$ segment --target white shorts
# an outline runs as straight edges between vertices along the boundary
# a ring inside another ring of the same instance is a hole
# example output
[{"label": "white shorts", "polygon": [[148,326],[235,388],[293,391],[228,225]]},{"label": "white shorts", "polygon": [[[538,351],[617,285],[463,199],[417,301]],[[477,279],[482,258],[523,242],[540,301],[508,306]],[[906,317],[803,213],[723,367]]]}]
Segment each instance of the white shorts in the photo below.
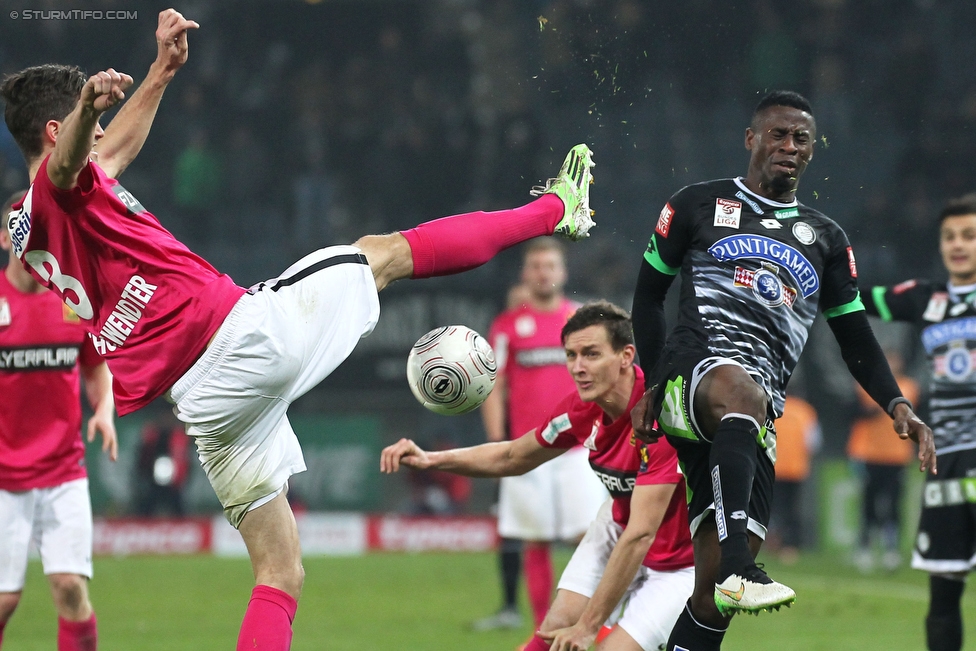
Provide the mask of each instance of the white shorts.
[{"label": "white shorts", "polygon": [[[656,651],[665,645],[675,622],[682,611],[694,588],[694,567],[667,572],[655,571],[642,565],[621,601],[605,624],[609,626],[619,625],[646,651]],[[612,520],[612,501],[608,500],[601,508],[567,565],[558,583],[558,589],[571,591],[589,598],[593,596],[602,577],[611,553],[624,529]]]},{"label": "white shorts", "polygon": [[174,411],[195,440],[202,465],[230,522],[237,528],[249,510],[280,491],[290,476],[307,469],[299,443],[285,413],[289,405],[328,376],[374,328],[379,316],[379,300],[371,270],[360,250],[352,246],[336,246],[315,251],[287,269],[280,277],[252,287],[235,305],[203,355],[172,387],[168,397],[176,406]]},{"label": "white shorts", "polygon": [[498,532],[501,537],[535,541],[574,540],[583,534],[608,496],[606,489],[590,468],[588,461],[588,449],[577,447],[523,475],[501,478],[498,515]]},{"label": "white shorts", "polygon": [[92,559],[93,525],[87,478],[81,478],[54,487],[15,492],[0,490],[0,592],[18,592],[23,589],[31,541],[40,552],[44,574],[74,574],[91,578],[93,574]]}]

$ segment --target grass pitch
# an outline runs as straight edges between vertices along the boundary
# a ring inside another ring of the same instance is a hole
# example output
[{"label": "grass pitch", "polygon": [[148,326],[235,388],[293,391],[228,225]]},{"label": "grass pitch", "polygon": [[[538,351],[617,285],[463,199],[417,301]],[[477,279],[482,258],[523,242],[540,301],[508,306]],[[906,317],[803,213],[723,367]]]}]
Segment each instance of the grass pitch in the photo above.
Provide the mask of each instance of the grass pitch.
[{"label": "grass pitch", "polygon": [[[431,651],[460,649],[511,651],[532,632],[527,610],[523,630],[476,634],[467,629],[470,621],[494,612],[500,601],[495,557],[491,554],[376,554],[352,558],[307,558],[305,590],[295,623],[294,651],[381,649]],[[239,625],[253,581],[248,561],[198,557],[96,559],[91,594],[99,618],[100,651],[210,651],[234,648]],[[927,607],[926,575],[905,568],[893,574],[861,575],[831,559],[810,554],[791,568],[768,562],[769,574],[797,590],[798,603],[790,610],[736,618],[722,648],[728,651],[815,651],[841,648],[868,651],[916,651],[924,648],[923,621]],[[31,564],[22,603],[4,633],[4,650],[45,651],[54,648],[56,621],[46,582],[37,563]],[[976,600],[971,596],[964,600],[965,627],[970,637],[976,633]],[[559,553],[557,572],[568,559],[568,553]]]}]

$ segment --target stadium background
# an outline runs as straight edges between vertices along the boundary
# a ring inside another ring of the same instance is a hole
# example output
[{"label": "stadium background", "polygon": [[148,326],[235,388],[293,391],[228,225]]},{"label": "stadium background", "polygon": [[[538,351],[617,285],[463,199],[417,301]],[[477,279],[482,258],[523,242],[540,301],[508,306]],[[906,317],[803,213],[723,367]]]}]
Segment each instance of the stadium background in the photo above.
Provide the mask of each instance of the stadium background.
[{"label": "stadium background", "polygon": [[[669,195],[688,183],[745,173],[748,159],[741,142],[753,106],[767,88],[793,88],[811,98],[819,127],[817,156],[800,185],[799,198],[837,220],[852,238],[862,287],[917,276],[942,278],[934,219],[944,199],[976,189],[976,37],[976,4],[968,0],[690,0],[674,3],[621,0],[232,1],[196,0],[176,7],[203,26],[190,36],[190,60],[167,91],[146,148],[121,181],[164,225],[243,286],[267,279],[316,246],[351,241],[362,234],[405,228],[427,219],[460,211],[508,207],[528,200],[527,189],[553,173],[570,145],[587,141],[596,153],[593,201],[598,227],[587,242],[570,247],[570,296],[580,301],[603,296],[628,307],[646,238]],[[519,270],[515,250],[475,271],[454,278],[399,284],[383,293],[381,324],[336,373],[292,408],[311,471],[295,479],[295,492],[311,510],[406,514],[416,507],[404,476],[380,477],[376,455],[382,445],[406,435],[430,445],[469,444],[484,440],[478,414],[448,419],[427,413],[414,402],[405,384],[404,358],[412,341],[434,326],[456,321],[485,332]],[[128,0],[73,2],[1,0],[0,73],[50,61],[78,64],[89,73],[111,66],[141,79],[156,52],[151,37],[162,3]],[[851,380],[823,323],[819,321],[794,382],[819,410],[825,437],[805,513],[822,550],[851,544],[856,492],[842,456],[856,401]],[[120,420],[122,458],[114,467],[92,453],[93,499],[98,516],[128,515],[134,509],[134,471],[141,426],[158,408]],[[23,162],[6,129],[0,125],[0,189],[6,194],[26,184]],[[903,349],[914,375],[924,382],[924,363],[910,329],[881,328],[882,342]],[[193,514],[214,514],[217,504],[196,464],[185,493]],[[126,20],[67,19],[24,13],[67,9],[126,11]],[[492,502],[493,484],[478,480],[464,513],[482,515]],[[904,506],[911,511],[919,493],[912,489]]]}]

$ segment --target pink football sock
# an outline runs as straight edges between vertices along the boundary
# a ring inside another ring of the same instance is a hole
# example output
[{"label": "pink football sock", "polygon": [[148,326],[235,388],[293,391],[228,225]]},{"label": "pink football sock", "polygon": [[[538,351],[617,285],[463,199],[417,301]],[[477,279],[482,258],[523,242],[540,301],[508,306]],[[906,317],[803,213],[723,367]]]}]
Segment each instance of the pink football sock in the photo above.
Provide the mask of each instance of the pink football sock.
[{"label": "pink football sock", "polygon": [[549,543],[527,543],[524,549],[524,568],[526,579],[526,585],[530,603],[532,609],[536,627],[540,626],[548,609],[553,587],[553,574]]},{"label": "pink football sock", "polygon": [[425,278],[459,273],[482,265],[506,248],[533,238],[552,234],[565,213],[562,201],[555,194],[547,194],[520,208],[491,212],[475,212],[451,216],[424,223],[412,229],[401,232],[410,245],[414,265],[413,278]]},{"label": "pink football sock", "polygon": [[285,592],[266,585],[257,585],[254,589],[241,627],[236,649],[240,651],[289,651],[292,638],[292,624],[298,605],[296,600]]},{"label": "pink football sock", "polygon": [[91,617],[87,620],[79,622],[72,622],[59,617],[58,624],[57,647],[58,651],[95,651],[97,647],[97,630],[95,613],[92,613]]}]

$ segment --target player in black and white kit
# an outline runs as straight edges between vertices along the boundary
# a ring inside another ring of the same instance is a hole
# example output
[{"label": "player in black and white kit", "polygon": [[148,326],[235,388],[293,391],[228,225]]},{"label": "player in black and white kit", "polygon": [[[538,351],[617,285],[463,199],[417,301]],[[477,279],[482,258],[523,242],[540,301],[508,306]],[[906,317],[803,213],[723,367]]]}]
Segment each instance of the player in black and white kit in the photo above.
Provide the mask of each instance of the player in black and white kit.
[{"label": "player in black and white kit", "polygon": [[[642,263],[634,300],[633,316],[638,350],[651,387],[632,413],[636,432],[650,440],[664,433],[677,451],[687,480],[696,569],[696,590],[670,635],[668,651],[709,651],[719,648],[731,616],[738,611],[758,612],[793,603],[796,593],[771,579],[754,563],[768,524],[775,460],[775,434],[771,421],[782,414],[785,389],[819,308],[831,326],[850,371],[867,392],[893,417],[896,432],[919,441],[922,468],[935,467],[932,433],[902,396],[868,322],[857,290],[855,261],[847,237],[837,223],[795,200],[797,182],[813,155],[816,130],[809,102],[797,93],[776,90],[760,100],[744,138],[751,155],[747,176],[692,185],[677,192],[662,209]],[[667,338],[663,303],[667,291],[678,272],[682,277],[678,324]]]},{"label": "player in black and white kit", "polygon": [[963,625],[960,607],[967,574],[976,566],[976,193],[948,201],[940,214],[940,251],[949,276],[948,283],[910,280],[891,287],[873,287],[866,311],[886,321],[907,321],[921,326],[921,338],[931,366],[930,417],[941,473],[926,479],[922,508],[912,567],[930,572],[930,606],[926,621],[927,646],[930,651],[959,651],[962,647]]}]

